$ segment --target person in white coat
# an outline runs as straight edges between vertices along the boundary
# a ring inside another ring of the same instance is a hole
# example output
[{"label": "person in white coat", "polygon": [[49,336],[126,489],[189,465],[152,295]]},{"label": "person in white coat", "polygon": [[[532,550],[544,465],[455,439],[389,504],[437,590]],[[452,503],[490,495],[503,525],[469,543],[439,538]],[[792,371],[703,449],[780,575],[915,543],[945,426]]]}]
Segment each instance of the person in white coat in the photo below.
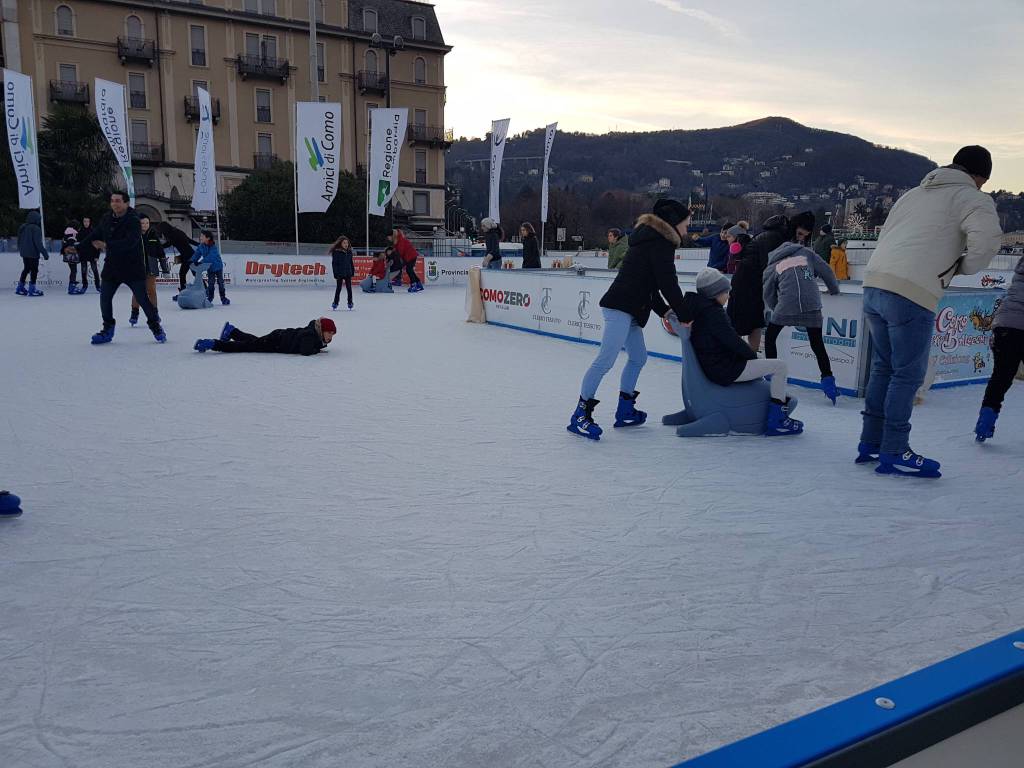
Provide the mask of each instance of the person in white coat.
[{"label": "person in white coat", "polygon": [[1001,228],[993,198],[980,191],[991,175],[992,155],[981,146],[967,146],[958,151],[951,165],[933,170],[918,187],[901,196],[890,213],[867,267],[864,282],[864,312],[872,343],[872,356],[857,463],[879,461],[878,474],[903,474],[924,477],[941,477],[939,462],[914,453],[909,444],[914,397],[925,377],[934,329],[934,317],[939,301],[955,276],[975,274],[985,268],[1000,248]]}]

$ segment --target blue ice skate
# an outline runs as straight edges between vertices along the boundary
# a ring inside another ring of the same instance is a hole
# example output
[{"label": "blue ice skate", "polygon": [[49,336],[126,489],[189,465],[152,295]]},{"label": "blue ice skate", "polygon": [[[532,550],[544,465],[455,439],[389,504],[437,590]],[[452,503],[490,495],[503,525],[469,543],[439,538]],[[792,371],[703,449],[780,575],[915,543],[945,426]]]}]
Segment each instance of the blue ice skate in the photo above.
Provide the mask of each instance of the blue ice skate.
[{"label": "blue ice skate", "polygon": [[635,391],[630,395],[620,391],[619,396],[619,400],[615,416],[614,428],[641,425],[645,423],[647,419],[647,413],[636,409],[636,401],[639,391]]},{"label": "blue ice skate", "polygon": [[875,472],[879,474],[926,478],[941,478],[940,463],[934,460],[928,459],[916,453],[909,448],[901,454],[893,453],[880,453],[879,459],[880,463]]},{"label": "blue ice skate", "polygon": [[803,422],[789,417],[787,412],[782,404],[774,402],[769,402],[766,427],[764,432],[765,436],[778,436],[797,435],[802,433],[804,428]]},{"label": "blue ice skate", "polygon": [[975,427],[976,441],[982,443],[994,437],[994,432],[999,413],[989,407],[983,407],[980,411],[978,419]]},{"label": "blue ice skate", "polygon": [[27,294],[25,295],[32,296],[43,296],[44,292],[40,290],[36,287],[35,283],[31,283],[28,287]]},{"label": "blue ice skate", "polygon": [[17,295],[26,296],[28,295],[28,291],[24,282],[19,281],[16,288],[15,292]]},{"label": "blue ice skate", "polygon": [[20,515],[22,511],[20,507],[20,498],[17,496],[5,490],[0,490],[0,517],[12,517]]},{"label": "blue ice skate", "polygon": [[834,376],[826,376],[821,378],[821,385],[825,395],[831,401],[833,405],[836,405],[839,394]]},{"label": "blue ice skate", "polygon": [[595,399],[585,400],[581,397],[566,429],[570,432],[594,440],[599,440],[603,430],[594,422],[593,411],[599,401]]},{"label": "blue ice skate", "polygon": [[102,330],[91,337],[91,343],[94,345],[106,344],[112,342],[115,334],[115,326],[105,326]]},{"label": "blue ice skate", "polygon": [[230,340],[232,332],[237,329],[231,323],[226,322],[223,327],[219,337],[220,341],[225,342]]},{"label": "blue ice skate", "polygon": [[873,463],[879,461],[880,446],[861,442],[858,446],[858,455],[854,462],[857,464]]},{"label": "blue ice skate", "polygon": [[214,339],[198,339],[195,343],[193,349],[198,352],[204,353],[213,349],[216,342]]}]

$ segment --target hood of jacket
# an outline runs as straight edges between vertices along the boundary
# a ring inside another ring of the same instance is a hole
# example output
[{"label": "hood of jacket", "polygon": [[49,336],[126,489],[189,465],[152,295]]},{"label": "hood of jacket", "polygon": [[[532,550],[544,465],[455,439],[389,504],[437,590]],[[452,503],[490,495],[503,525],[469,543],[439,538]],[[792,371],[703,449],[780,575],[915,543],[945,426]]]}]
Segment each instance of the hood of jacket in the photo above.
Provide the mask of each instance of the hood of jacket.
[{"label": "hood of jacket", "polygon": [[762,231],[787,231],[789,228],[789,220],[784,214],[778,214],[767,219],[762,226]]},{"label": "hood of jacket", "polygon": [[629,245],[634,245],[660,238],[667,240],[672,243],[674,248],[678,248],[681,242],[681,238],[677,230],[659,217],[652,214],[643,214],[638,218],[634,231],[629,238]]},{"label": "hood of jacket", "polygon": [[40,225],[41,221],[41,214],[37,211],[33,210],[28,213],[26,219],[26,224],[35,225]]},{"label": "hood of jacket", "polygon": [[965,186],[972,190],[977,190],[977,185],[971,176],[961,169],[957,167],[946,166],[935,169],[925,176],[920,185],[925,188],[935,188],[959,186]]},{"label": "hood of jacket", "polygon": [[769,254],[768,265],[775,264],[805,249],[811,251],[805,246],[798,243],[788,242],[778,247]]}]

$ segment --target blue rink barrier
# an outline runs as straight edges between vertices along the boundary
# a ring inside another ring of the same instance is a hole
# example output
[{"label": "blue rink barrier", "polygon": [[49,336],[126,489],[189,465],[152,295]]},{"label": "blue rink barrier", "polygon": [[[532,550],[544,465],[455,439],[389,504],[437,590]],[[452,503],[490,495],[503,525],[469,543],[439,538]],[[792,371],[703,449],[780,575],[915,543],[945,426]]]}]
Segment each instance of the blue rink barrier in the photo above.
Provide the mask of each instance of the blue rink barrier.
[{"label": "blue rink barrier", "polygon": [[1024,629],[856,696],[683,763],[674,768],[887,768],[894,766],[913,768],[1000,768],[1024,764]]}]

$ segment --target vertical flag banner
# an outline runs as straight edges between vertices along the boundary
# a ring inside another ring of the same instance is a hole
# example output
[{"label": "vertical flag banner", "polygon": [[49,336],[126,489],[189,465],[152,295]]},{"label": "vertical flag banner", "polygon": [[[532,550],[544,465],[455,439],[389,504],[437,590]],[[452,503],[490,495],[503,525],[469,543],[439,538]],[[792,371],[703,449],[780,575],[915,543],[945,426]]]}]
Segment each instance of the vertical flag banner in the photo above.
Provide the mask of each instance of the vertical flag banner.
[{"label": "vertical flag banner", "polygon": [[489,205],[489,217],[496,221],[500,221],[500,202],[499,197],[501,168],[510,119],[492,121],[491,139],[490,182]]},{"label": "vertical flag banner", "polygon": [[208,91],[197,87],[200,120],[198,129],[194,162],[195,182],[191,206],[195,211],[206,211],[217,210],[217,188],[211,107],[211,99]]},{"label": "vertical flag banner", "polygon": [[297,202],[299,212],[326,212],[337,193],[339,167],[341,103],[297,102],[296,161],[298,183]]},{"label": "vertical flag banner", "polygon": [[120,166],[125,179],[130,205],[135,206],[135,192],[131,161],[130,145],[127,133],[127,121],[125,101],[124,85],[101,79],[95,78],[95,109],[103,133]]},{"label": "vertical flag banner", "polygon": [[4,113],[8,136],[9,148],[18,188],[19,208],[30,209],[41,207],[41,191],[34,109],[30,77],[8,69],[3,69],[3,85]]},{"label": "vertical flag banner", "polygon": [[546,130],[545,147],[541,200],[541,221],[546,222],[548,218],[549,186],[549,160],[553,143],[557,130],[557,122],[547,126]]},{"label": "vertical flag banner", "polygon": [[381,108],[371,110],[371,151],[369,173],[370,181],[368,207],[369,213],[380,216],[385,215],[386,207],[396,193],[399,181],[399,167],[401,150],[407,128],[408,110],[404,108],[387,109]]}]

